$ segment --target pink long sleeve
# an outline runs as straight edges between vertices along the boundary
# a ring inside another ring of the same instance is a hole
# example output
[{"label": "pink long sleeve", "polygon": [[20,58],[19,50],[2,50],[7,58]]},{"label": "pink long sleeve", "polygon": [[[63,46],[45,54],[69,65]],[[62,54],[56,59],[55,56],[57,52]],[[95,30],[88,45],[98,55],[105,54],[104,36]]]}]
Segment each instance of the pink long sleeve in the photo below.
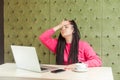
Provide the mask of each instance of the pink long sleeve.
[{"label": "pink long sleeve", "polygon": [[[79,43],[78,60],[80,62],[82,62],[88,65],[88,67],[97,67],[102,65],[102,62],[99,56],[97,55],[96,54],[92,47],[87,43],[88,42],[82,41],[80,39]],[[54,53],[56,53],[56,49],[57,41],[59,40],[52,38],[52,35],[56,32],[52,29],[50,29],[46,31],[39,36],[39,40],[50,50]],[[67,43],[65,47],[66,49],[64,51],[64,64],[67,65],[68,63],[68,59],[69,55],[70,47],[71,44],[69,43]]]},{"label": "pink long sleeve", "polygon": [[55,32],[53,29],[50,29],[46,31],[39,36],[39,40],[50,50],[54,53],[56,52],[56,49],[55,51],[57,43],[57,39],[53,39],[52,36]]},{"label": "pink long sleeve", "polygon": [[82,41],[81,40],[79,46],[80,46],[79,50],[81,51],[78,51],[82,53],[79,53],[78,58],[78,60],[88,65],[88,67],[98,67],[102,65],[102,62],[100,58],[95,52],[91,46],[86,42]]}]

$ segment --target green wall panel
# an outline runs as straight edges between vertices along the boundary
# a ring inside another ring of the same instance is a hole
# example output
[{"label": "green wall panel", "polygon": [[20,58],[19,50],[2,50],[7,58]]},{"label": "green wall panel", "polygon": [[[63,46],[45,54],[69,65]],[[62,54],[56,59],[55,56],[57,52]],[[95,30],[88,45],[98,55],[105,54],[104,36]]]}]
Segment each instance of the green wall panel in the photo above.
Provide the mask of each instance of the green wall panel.
[{"label": "green wall panel", "polygon": [[102,13],[103,17],[102,15],[103,19],[102,24],[102,51],[101,49],[102,53],[102,58],[104,66],[112,66],[114,76],[115,80],[119,80],[120,78],[120,68],[119,66],[120,62],[119,58],[120,60],[120,35],[119,37],[120,33],[120,9],[119,4],[120,6],[120,1],[118,0],[103,0],[102,6],[103,10],[103,15]]},{"label": "green wall panel", "polygon": [[[4,0],[4,28],[5,52],[5,62],[14,62],[13,56],[10,47],[11,44],[29,46],[33,46],[36,48],[40,62],[43,63],[51,64],[55,64],[55,55],[52,54],[38,39],[39,35],[47,29],[57,25],[64,19],[72,19],[76,21],[78,25],[80,32],[81,32],[82,40],[85,40],[89,42],[96,52],[101,58],[103,62],[103,66],[108,66],[112,67],[115,80],[119,80],[120,78],[120,67],[118,66],[120,63],[120,13],[120,9],[119,4],[120,6],[120,0]],[[57,36],[59,32],[54,35],[55,38]]]},{"label": "green wall panel", "polygon": [[5,34],[5,62],[10,62],[14,61],[11,52],[10,45],[13,44],[17,45],[32,46],[36,47],[37,52],[40,60],[41,60],[42,63],[49,63],[49,51],[39,42],[38,37],[45,29],[49,27],[49,9],[49,0],[5,0],[4,3],[5,7],[4,8],[4,17],[5,31],[4,36]]}]

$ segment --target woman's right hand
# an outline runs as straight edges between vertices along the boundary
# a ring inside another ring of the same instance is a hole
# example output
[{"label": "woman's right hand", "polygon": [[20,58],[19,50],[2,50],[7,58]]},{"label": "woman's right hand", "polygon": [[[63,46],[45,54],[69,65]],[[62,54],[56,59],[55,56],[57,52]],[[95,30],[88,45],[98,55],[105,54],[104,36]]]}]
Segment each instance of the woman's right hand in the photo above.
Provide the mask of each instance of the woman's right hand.
[{"label": "woman's right hand", "polygon": [[53,29],[56,31],[60,29],[64,26],[70,24],[70,22],[65,20],[63,20],[60,24],[54,27]]},{"label": "woman's right hand", "polygon": [[55,31],[56,31],[62,28],[63,27],[63,23],[64,21],[61,22],[61,23],[53,28],[54,30]]}]

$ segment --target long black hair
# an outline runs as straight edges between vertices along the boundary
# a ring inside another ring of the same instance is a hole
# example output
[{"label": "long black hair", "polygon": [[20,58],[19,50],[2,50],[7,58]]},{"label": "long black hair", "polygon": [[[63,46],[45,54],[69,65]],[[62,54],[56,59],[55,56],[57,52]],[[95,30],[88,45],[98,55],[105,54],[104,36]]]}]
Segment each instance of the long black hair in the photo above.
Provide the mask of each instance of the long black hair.
[{"label": "long black hair", "polygon": [[[78,62],[78,50],[80,37],[80,33],[76,23],[74,20],[71,20],[69,21],[71,25],[73,25],[74,30],[73,33],[72,41],[69,54],[68,60],[68,64],[74,63]],[[58,41],[56,49],[56,63],[59,65],[63,65],[64,63],[64,52],[66,43],[65,38],[62,37],[61,32],[58,38]]]}]

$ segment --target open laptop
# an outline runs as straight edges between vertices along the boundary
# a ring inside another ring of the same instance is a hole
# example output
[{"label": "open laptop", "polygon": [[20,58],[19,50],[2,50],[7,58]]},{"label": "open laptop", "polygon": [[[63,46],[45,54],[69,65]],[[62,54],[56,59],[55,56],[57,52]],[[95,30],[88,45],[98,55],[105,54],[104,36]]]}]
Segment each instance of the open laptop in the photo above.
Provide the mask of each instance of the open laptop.
[{"label": "open laptop", "polygon": [[[14,59],[18,68],[32,71],[38,72],[42,72],[49,71],[50,68],[45,68],[43,66],[43,69],[39,63],[36,51],[34,47],[23,46],[11,45],[12,53],[13,53]],[[51,68],[52,70],[53,68],[54,67]]]}]

